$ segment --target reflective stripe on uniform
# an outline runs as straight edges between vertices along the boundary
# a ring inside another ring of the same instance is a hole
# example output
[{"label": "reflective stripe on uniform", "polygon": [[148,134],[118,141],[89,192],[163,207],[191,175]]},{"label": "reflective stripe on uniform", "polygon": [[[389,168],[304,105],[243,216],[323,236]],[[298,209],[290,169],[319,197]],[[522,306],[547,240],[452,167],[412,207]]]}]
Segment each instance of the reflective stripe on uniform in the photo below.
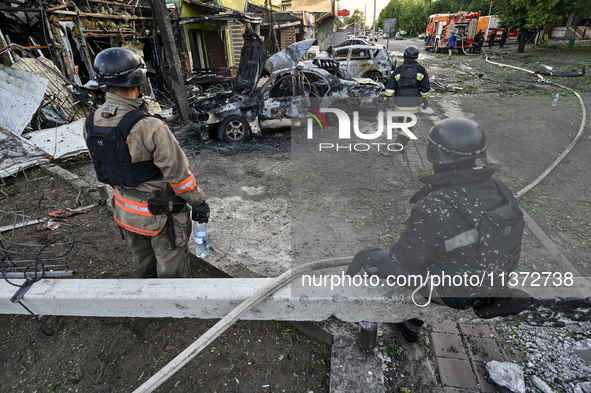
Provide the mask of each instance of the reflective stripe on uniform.
[{"label": "reflective stripe on uniform", "polygon": [[422,81],[423,77],[424,79],[424,74],[420,73],[417,73],[417,80]]},{"label": "reflective stripe on uniform", "polygon": [[175,184],[171,183],[171,186],[176,194],[180,194],[193,190],[196,186],[196,182],[193,173],[191,173],[186,179],[179,183]]},{"label": "reflective stripe on uniform", "polygon": [[395,105],[395,111],[400,112],[418,113],[419,112],[419,108],[418,106],[414,107],[402,107]]},{"label": "reflective stripe on uniform", "polygon": [[398,81],[400,79],[401,75],[402,74],[396,74],[395,76],[395,80]]},{"label": "reflective stripe on uniform", "polygon": [[458,248],[466,246],[477,242],[479,234],[477,229],[472,229],[455,236],[455,237],[444,241],[446,252],[450,252]]},{"label": "reflective stripe on uniform", "polygon": [[430,95],[430,91],[426,92],[421,92],[421,97],[424,98],[428,98]]},{"label": "reflective stripe on uniform", "polygon": [[153,216],[149,211],[147,203],[143,203],[137,202],[127,199],[116,193],[114,195],[115,200],[115,204],[124,210],[128,212],[140,215],[147,216]]},{"label": "reflective stripe on uniform", "polygon": [[385,90],[385,95],[386,97],[390,97],[394,94],[394,90],[388,89]]},{"label": "reflective stripe on uniform", "polygon": [[114,217],[114,218],[118,224],[119,225],[123,228],[131,232],[146,236],[154,236],[158,235],[161,231],[160,230],[156,231],[149,231],[131,226],[126,224]]}]

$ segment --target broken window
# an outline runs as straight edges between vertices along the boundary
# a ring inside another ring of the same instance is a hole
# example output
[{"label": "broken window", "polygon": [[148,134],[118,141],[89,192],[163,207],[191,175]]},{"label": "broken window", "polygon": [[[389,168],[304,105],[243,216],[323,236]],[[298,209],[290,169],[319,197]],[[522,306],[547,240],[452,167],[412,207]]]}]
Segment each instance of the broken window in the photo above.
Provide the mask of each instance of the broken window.
[{"label": "broken window", "polygon": [[353,60],[369,60],[370,58],[370,50],[368,49],[362,48],[364,49],[358,48],[353,48],[351,51],[351,55],[350,59]]},{"label": "broken window", "polygon": [[283,77],[276,81],[274,85],[271,88],[269,94],[269,98],[275,98],[291,96],[295,95],[294,92],[294,80],[293,82],[294,77],[292,75],[288,75]]},{"label": "broken window", "polygon": [[304,71],[304,89],[308,96],[317,97],[323,98],[328,92],[329,88],[328,82],[321,76],[311,72]]},{"label": "broken window", "polygon": [[334,55],[334,59],[338,61],[341,60],[347,60],[349,51],[349,48],[343,48],[345,49],[340,49],[336,51]]}]

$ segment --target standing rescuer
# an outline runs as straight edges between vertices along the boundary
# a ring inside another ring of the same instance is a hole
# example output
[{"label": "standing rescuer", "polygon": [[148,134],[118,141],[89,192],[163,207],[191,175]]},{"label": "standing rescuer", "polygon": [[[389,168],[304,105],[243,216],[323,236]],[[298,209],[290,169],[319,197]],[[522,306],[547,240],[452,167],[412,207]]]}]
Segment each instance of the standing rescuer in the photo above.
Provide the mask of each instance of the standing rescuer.
[{"label": "standing rescuer", "polygon": [[[386,86],[385,95],[385,99],[394,97],[395,110],[401,112],[418,113],[422,101],[425,109],[428,105],[428,98],[430,94],[430,89],[429,78],[426,69],[416,61],[420,55],[417,46],[411,45],[405,48],[403,56],[404,60],[403,64],[395,69],[390,78]],[[395,142],[405,147],[409,139],[409,136],[401,130]],[[407,120],[405,117],[404,121],[406,124]]]},{"label": "standing rescuer", "polygon": [[[504,287],[498,278],[500,274],[512,272],[517,266],[520,254],[522,237],[525,222],[521,211],[513,195],[506,185],[492,177],[495,169],[476,165],[476,159],[486,157],[486,143],[484,133],[477,124],[470,120],[461,118],[449,118],[438,123],[429,131],[427,157],[433,166],[434,174],[421,179],[425,186],[412,197],[410,202],[414,204],[405,229],[389,252],[378,248],[370,247],[357,253],[347,271],[347,275],[356,275],[362,267],[366,272],[384,278],[390,275],[438,277],[419,290],[426,297],[431,295],[434,302],[462,310],[473,306],[478,317],[487,318],[501,315],[518,313],[531,304],[531,300],[525,293]],[[416,318],[398,324],[409,341],[416,341],[423,322]],[[481,282],[462,280],[441,280],[446,277],[489,277]],[[410,284],[415,288],[421,285]]]},{"label": "standing rescuer", "polygon": [[[197,185],[188,161],[178,142],[166,124],[143,111],[144,103],[140,96],[140,88],[146,81],[146,67],[139,56],[125,48],[111,48],[101,51],[95,58],[94,68],[99,86],[107,88],[106,102],[86,119],[84,134],[92,159],[98,180],[114,187],[114,217],[130,247],[134,266],[139,278],[188,278],[189,274],[187,244],[191,234],[191,219],[200,222],[208,222],[209,207],[205,201],[205,195]],[[187,203],[193,208],[190,216]]]}]

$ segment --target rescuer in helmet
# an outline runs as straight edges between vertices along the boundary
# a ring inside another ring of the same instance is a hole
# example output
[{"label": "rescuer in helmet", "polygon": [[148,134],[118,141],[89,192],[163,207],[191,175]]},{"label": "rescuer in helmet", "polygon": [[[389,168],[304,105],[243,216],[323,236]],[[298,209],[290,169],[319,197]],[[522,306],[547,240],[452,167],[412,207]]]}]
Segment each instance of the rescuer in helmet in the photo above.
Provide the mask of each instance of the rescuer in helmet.
[{"label": "rescuer in helmet", "polygon": [[[166,124],[143,111],[144,103],[140,94],[140,88],[146,81],[146,68],[141,58],[130,50],[122,48],[110,48],[100,52],[95,58],[94,69],[99,86],[107,89],[105,103],[87,118],[84,129],[84,134],[99,182],[108,183],[116,189],[113,199],[114,217],[131,249],[134,268],[140,278],[160,278],[189,277],[187,242],[191,235],[191,219],[205,223],[210,215],[204,194],[197,184],[186,157],[174,136]],[[187,204],[192,208],[191,216]]]},{"label": "rescuer in helmet", "polygon": [[[385,98],[394,97],[394,106],[396,111],[404,112],[417,113],[422,102],[425,109],[428,105],[428,98],[430,94],[430,89],[429,78],[426,69],[417,62],[419,51],[417,47],[413,45],[406,46],[403,56],[404,60],[403,64],[396,68],[392,74],[386,86],[385,94]],[[401,131],[395,142],[405,146],[409,139],[408,135]],[[409,121],[405,117],[404,122]]]},{"label": "rescuer in helmet", "polygon": [[[434,174],[421,179],[425,186],[409,200],[414,204],[404,230],[389,251],[371,247],[357,253],[347,271],[347,275],[356,275],[362,267],[369,275],[375,274],[382,278],[394,275],[431,277],[421,289],[419,284],[406,286],[420,289],[419,293],[437,303],[458,309],[473,307],[478,316],[485,318],[508,314],[516,314],[531,304],[530,299],[522,292],[518,294],[502,287],[499,274],[511,272],[516,268],[519,259],[524,222],[523,215],[513,195],[506,185],[493,177],[494,169],[478,165],[475,160],[485,158],[487,146],[484,133],[475,122],[462,118],[449,118],[438,123],[429,131],[427,157],[433,166]],[[416,341],[423,322],[416,318],[398,324],[409,342]],[[475,275],[486,278],[481,282],[476,282]],[[451,280],[455,277],[465,278],[462,280]],[[447,275],[449,280],[441,280]]]}]

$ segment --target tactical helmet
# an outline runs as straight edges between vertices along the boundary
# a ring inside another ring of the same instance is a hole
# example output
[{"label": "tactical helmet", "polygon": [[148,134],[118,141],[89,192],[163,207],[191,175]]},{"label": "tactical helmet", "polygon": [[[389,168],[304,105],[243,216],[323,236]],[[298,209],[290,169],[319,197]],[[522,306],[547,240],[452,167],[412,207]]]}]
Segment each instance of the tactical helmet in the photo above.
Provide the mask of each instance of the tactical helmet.
[{"label": "tactical helmet", "polygon": [[404,58],[413,59],[417,59],[419,55],[419,51],[417,47],[413,45],[410,45],[406,47],[406,48],[403,55]]},{"label": "tactical helmet", "polygon": [[144,84],[146,80],[146,67],[141,58],[130,49],[118,48],[111,48],[101,51],[95,58],[94,65],[94,69],[99,86],[138,87]]},{"label": "tactical helmet", "polygon": [[464,118],[450,118],[439,122],[433,126],[429,132],[427,151],[427,159],[432,163],[436,165],[442,165],[453,164],[473,160],[486,157],[486,142],[484,133],[477,123]]}]

